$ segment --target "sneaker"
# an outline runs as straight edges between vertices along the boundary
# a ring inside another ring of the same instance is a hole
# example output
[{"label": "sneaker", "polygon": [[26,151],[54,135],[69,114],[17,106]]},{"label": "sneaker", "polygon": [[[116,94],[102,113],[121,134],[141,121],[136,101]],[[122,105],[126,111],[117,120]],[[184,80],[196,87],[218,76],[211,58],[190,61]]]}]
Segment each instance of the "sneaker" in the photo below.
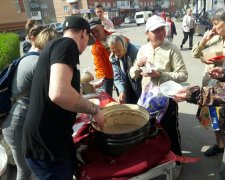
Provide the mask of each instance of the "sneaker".
[{"label": "sneaker", "polygon": [[215,146],[211,146],[208,150],[206,150],[204,154],[207,156],[213,156],[217,154],[222,153],[224,152],[224,148],[219,148],[218,145],[213,145]]},{"label": "sneaker", "polygon": [[179,178],[181,173],[182,167],[182,165],[175,165],[175,166],[172,170],[172,174],[173,180],[175,180]]},{"label": "sneaker", "polygon": [[184,49],[183,48],[183,44],[180,45],[180,50]]}]

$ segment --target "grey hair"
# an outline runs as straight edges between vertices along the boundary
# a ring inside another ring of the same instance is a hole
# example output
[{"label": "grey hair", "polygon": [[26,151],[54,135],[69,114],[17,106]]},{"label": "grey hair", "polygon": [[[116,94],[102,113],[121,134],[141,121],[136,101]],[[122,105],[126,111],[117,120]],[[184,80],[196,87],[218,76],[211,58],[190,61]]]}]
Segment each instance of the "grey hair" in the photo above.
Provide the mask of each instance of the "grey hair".
[{"label": "grey hair", "polygon": [[213,14],[211,19],[212,21],[216,20],[221,21],[225,21],[225,9],[224,8],[220,8],[216,10]]},{"label": "grey hair", "polygon": [[114,45],[116,42],[121,42],[126,53],[127,49],[127,47],[128,45],[125,38],[122,34],[118,33],[114,33],[112,34],[107,38],[107,42],[108,46]]}]

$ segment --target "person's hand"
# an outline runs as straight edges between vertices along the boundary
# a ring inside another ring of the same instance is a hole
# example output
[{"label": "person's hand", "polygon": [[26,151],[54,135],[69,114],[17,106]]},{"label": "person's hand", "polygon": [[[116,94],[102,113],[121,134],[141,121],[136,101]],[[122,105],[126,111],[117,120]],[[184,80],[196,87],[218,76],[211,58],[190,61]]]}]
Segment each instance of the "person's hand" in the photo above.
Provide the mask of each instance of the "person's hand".
[{"label": "person's hand", "polygon": [[98,111],[95,115],[93,115],[94,122],[93,120],[93,122],[97,124],[95,125],[101,128],[104,126],[104,122],[105,122],[103,113],[99,110]]},{"label": "person's hand", "polygon": [[142,57],[138,59],[137,60],[137,66],[140,67],[144,66],[146,63],[148,58],[145,56]]},{"label": "person's hand", "polygon": [[201,58],[200,58],[203,63],[208,64],[214,64],[215,61],[213,59],[209,59],[209,60],[204,59],[203,55]]},{"label": "person's hand", "polygon": [[187,88],[184,88],[180,90],[175,94],[177,95],[174,95],[172,99],[177,102],[181,102],[186,100],[187,90]]},{"label": "person's hand", "polygon": [[224,69],[221,67],[212,67],[214,68],[210,68],[208,71],[209,76],[212,78],[217,79],[225,77],[224,76]]},{"label": "person's hand", "polygon": [[146,77],[158,78],[162,75],[161,74],[160,72],[156,70],[152,70],[152,71],[147,73],[143,72],[139,73],[143,76]]},{"label": "person's hand", "polygon": [[95,89],[99,88],[103,85],[104,81],[104,77],[100,79],[96,82],[94,84],[90,82],[90,83]]},{"label": "person's hand", "polygon": [[201,41],[205,43],[209,41],[212,37],[216,35],[216,32],[212,30],[209,30],[205,32]]},{"label": "person's hand", "polygon": [[118,99],[120,104],[124,104],[126,99],[126,93],[125,92],[121,92],[119,95]]}]

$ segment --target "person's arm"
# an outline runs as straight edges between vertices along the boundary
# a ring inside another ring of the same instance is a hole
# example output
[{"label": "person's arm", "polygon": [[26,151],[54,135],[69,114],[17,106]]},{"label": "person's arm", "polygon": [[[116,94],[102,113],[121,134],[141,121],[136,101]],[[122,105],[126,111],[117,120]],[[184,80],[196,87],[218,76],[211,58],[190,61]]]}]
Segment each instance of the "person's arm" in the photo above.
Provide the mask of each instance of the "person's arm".
[{"label": "person's arm", "polygon": [[126,86],[124,81],[123,80],[121,76],[119,64],[118,60],[113,60],[113,58],[114,57],[110,56],[110,60],[112,64],[114,76],[114,83],[115,85],[118,90],[119,94],[122,92],[126,92],[125,86]]},{"label": "person's arm", "polygon": [[112,21],[108,19],[107,18],[107,23],[110,28],[113,29],[114,29],[114,25]]},{"label": "person's arm", "polygon": [[80,95],[71,85],[71,83],[73,75],[73,71],[69,65],[58,63],[54,63],[56,64],[51,65],[50,77],[49,92],[49,97],[53,103],[57,104],[57,105],[66,110],[73,112],[84,113],[93,115],[98,124],[102,124],[104,120],[103,115],[99,109],[99,107],[94,104],[81,96]]},{"label": "person's arm", "polygon": [[201,87],[195,86],[187,88],[186,98],[187,102],[203,105],[210,106],[208,105],[217,106],[224,105],[225,103],[225,83],[223,82],[219,82],[214,86],[210,86],[199,88]]},{"label": "person's arm", "polygon": [[129,74],[130,72],[130,77],[133,79],[137,79],[142,75],[140,74],[142,71],[140,68],[140,67],[145,65],[147,60],[147,57],[144,57],[142,52],[142,48],[141,50],[140,48],[137,54],[137,57],[134,63],[134,64],[130,69]]},{"label": "person's arm", "polygon": [[188,77],[188,73],[182,56],[178,49],[174,47],[172,51],[171,49],[170,60],[170,64],[172,68],[172,72],[161,72],[160,80],[164,81],[162,82],[169,80],[173,80],[177,82],[184,82],[186,81]]},{"label": "person's arm", "polygon": [[105,57],[103,52],[99,52],[102,50],[98,50],[101,48],[99,47],[97,51],[97,47],[92,47],[91,52],[92,52],[92,56],[95,67],[96,77],[100,79],[101,78],[105,77],[105,69],[106,71],[104,61],[108,60],[109,61],[108,59],[105,59],[110,57]]},{"label": "person's arm", "polygon": [[202,39],[193,47],[192,52],[192,56],[195,58],[199,58],[203,63],[204,61],[205,60],[201,59],[203,56],[202,50],[205,49],[211,45],[211,44],[210,40],[214,37],[215,33],[211,30],[206,32],[205,32]]}]

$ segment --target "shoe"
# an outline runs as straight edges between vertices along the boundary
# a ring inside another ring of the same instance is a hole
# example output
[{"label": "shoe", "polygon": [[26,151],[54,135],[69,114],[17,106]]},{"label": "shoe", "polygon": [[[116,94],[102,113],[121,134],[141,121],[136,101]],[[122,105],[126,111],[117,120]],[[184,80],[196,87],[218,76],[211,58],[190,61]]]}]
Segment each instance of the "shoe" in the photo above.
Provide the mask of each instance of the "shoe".
[{"label": "shoe", "polygon": [[181,173],[182,167],[182,165],[175,165],[175,166],[172,170],[172,174],[173,180],[175,180],[179,178]]},{"label": "shoe", "polygon": [[180,50],[184,49],[183,48],[183,44],[180,45]]},{"label": "shoe", "polygon": [[218,145],[213,145],[215,146],[211,146],[208,150],[206,150],[204,154],[207,156],[213,156],[217,154],[222,153],[224,152],[224,148],[219,148]]}]

